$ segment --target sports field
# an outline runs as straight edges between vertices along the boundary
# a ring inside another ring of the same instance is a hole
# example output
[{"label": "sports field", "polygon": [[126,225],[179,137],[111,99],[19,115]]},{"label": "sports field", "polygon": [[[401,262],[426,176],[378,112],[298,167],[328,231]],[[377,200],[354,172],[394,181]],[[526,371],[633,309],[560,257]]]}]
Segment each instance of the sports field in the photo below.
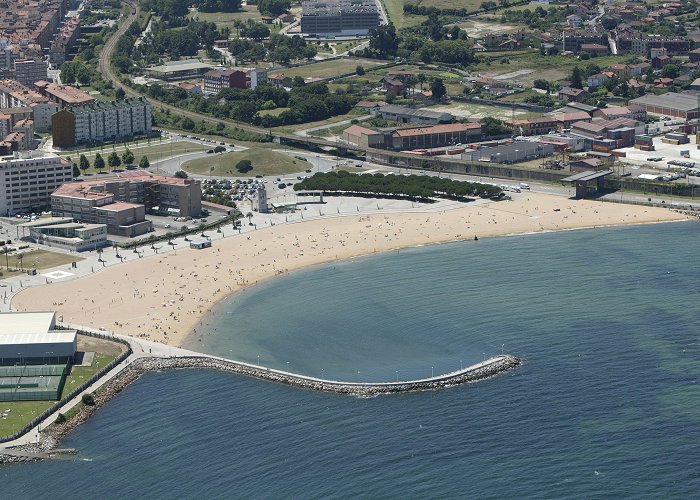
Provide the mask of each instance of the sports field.
[{"label": "sports field", "polygon": [[358,65],[363,66],[366,70],[377,65],[386,64],[387,61],[357,58],[343,58],[341,59],[329,60],[298,67],[275,71],[277,73],[282,73],[293,78],[295,76],[325,78],[348,73],[353,73]]}]

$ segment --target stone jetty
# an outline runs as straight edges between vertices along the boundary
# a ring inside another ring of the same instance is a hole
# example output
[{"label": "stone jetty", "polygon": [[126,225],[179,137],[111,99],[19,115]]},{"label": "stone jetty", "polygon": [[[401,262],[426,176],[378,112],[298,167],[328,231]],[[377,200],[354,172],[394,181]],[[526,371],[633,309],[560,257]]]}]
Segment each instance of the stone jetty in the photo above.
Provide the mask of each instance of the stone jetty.
[{"label": "stone jetty", "polygon": [[62,424],[54,424],[42,433],[41,442],[23,447],[18,447],[12,457],[4,457],[9,461],[32,460],[44,458],[43,454],[47,453],[57,446],[61,438],[86,420],[102,406],[146,372],[191,368],[220,370],[308,389],[360,397],[431,390],[482,380],[514,368],[521,364],[521,360],[511,355],[498,355],[457,371],[428,378],[408,381],[376,383],[348,382],[328,380],[305,376],[259,366],[207,356],[159,357],[145,357],[136,359],[98,391],[94,395],[94,405],[81,405],[79,411]]}]

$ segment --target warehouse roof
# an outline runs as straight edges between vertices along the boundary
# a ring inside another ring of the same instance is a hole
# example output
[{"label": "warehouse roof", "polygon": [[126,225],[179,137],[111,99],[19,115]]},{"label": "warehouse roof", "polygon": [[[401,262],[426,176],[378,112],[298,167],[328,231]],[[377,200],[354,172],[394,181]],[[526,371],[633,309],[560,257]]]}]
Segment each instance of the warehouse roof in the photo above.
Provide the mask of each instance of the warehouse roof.
[{"label": "warehouse roof", "polygon": [[55,311],[44,311],[42,312],[6,312],[0,313],[0,336],[4,337],[5,335],[14,334],[23,334],[46,333],[55,325]]},{"label": "warehouse roof", "polygon": [[670,108],[682,111],[691,111],[696,110],[699,108],[697,95],[670,92],[665,94],[655,95],[645,95],[630,101],[632,103],[639,105],[647,105]]},{"label": "warehouse roof", "polygon": [[13,345],[42,344],[59,344],[72,343],[76,340],[77,332],[74,330],[57,330],[41,333],[22,333],[6,334],[0,335],[0,345]]}]

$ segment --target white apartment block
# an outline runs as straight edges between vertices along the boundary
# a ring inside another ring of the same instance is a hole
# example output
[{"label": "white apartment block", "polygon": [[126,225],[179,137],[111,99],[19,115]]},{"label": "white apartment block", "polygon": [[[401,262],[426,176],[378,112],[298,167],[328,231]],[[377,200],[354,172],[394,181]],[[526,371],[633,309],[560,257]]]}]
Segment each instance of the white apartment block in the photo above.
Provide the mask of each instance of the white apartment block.
[{"label": "white apartment block", "polygon": [[38,152],[29,152],[27,153],[16,153],[12,156],[0,157],[0,216],[6,216],[24,212],[32,212],[50,206],[51,193],[63,184],[72,181],[72,167],[68,162],[64,162],[56,155]]},{"label": "white apartment block", "polygon": [[137,98],[109,102],[97,101],[88,105],[73,107],[66,107],[52,117],[52,133],[55,147],[71,147],[81,143],[94,143],[109,139],[123,138],[141,134],[149,134],[152,130],[152,109],[150,104],[142,98]]}]

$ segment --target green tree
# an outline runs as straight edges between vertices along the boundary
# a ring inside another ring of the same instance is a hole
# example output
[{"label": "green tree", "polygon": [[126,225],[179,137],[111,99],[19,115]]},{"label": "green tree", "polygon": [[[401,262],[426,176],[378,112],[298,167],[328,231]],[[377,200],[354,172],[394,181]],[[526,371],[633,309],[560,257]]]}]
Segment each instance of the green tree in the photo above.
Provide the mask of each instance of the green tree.
[{"label": "green tree", "polygon": [[675,64],[667,64],[662,68],[661,72],[661,76],[665,78],[677,78],[680,74],[680,68]]},{"label": "green tree", "polygon": [[105,167],[105,162],[101,154],[97,152],[94,162],[94,167],[101,172]]},{"label": "green tree", "polygon": [[507,128],[501,120],[491,117],[483,117],[480,121],[482,133],[486,136],[495,136],[508,134],[511,131]]},{"label": "green tree", "polygon": [[71,63],[65,62],[61,65],[60,70],[61,70],[60,75],[61,82],[65,84],[72,84],[76,82],[75,72]]},{"label": "green tree", "polygon": [[126,94],[123,88],[121,87],[119,87],[116,91],[116,99],[119,100],[124,99],[126,95]]},{"label": "green tree", "polygon": [[539,89],[548,91],[550,90],[550,86],[549,81],[548,81],[544,79],[535,79],[533,83],[533,87]]},{"label": "green tree", "polygon": [[184,171],[183,170],[179,170],[173,175],[177,178],[186,179],[188,178],[188,174]]},{"label": "green tree", "polygon": [[436,78],[432,81],[431,86],[432,96],[433,100],[438,101],[442,99],[446,94],[447,91],[443,81],[441,78]]},{"label": "green tree", "polygon": [[235,167],[238,172],[242,173],[246,173],[253,169],[253,166],[251,161],[247,159],[243,159],[245,160],[240,160],[236,165]]},{"label": "green tree", "polygon": [[395,55],[399,46],[399,39],[397,36],[396,30],[393,24],[389,23],[369,30],[369,48],[380,55],[391,56]]},{"label": "green tree", "polygon": [[270,35],[270,31],[268,27],[261,23],[252,22],[252,23],[246,25],[241,31],[242,36],[246,38],[250,38],[254,40],[259,41],[269,37]]},{"label": "green tree", "polygon": [[194,121],[190,118],[189,117],[185,117],[182,121],[181,125],[183,129],[188,130],[193,130],[195,126],[195,125]]},{"label": "green tree", "polygon": [[90,163],[86,156],[82,153],[79,158],[79,166],[80,170],[85,171],[87,171],[90,167]]},{"label": "green tree", "polygon": [[72,165],[72,169],[73,177],[74,179],[79,177],[81,173],[80,169],[76,163],[73,163]]},{"label": "green tree", "polygon": [[269,15],[275,17],[288,11],[291,5],[291,0],[258,0],[258,9],[261,14]]},{"label": "green tree", "polygon": [[356,68],[356,73],[358,76],[362,76],[365,75],[365,70],[363,66],[361,65],[357,65]]},{"label": "green tree", "polygon": [[117,153],[113,151],[109,156],[108,159],[108,163],[110,167],[115,168],[120,166],[121,164],[121,160],[117,154]]},{"label": "green tree", "polygon": [[94,396],[90,393],[84,393],[81,398],[82,402],[84,405],[91,406],[95,405],[95,403]]},{"label": "green tree", "polygon": [[121,159],[122,161],[125,165],[132,165],[135,159],[134,155],[128,148],[122,155]]},{"label": "green tree", "polygon": [[582,89],[583,87],[581,69],[577,66],[575,66],[572,71],[571,78],[571,87],[573,88]]},{"label": "green tree", "polygon": [[148,156],[142,156],[142,157],[139,162],[139,167],[142,169],[146,169],[150,167],[150,163],[147,157]]}]

